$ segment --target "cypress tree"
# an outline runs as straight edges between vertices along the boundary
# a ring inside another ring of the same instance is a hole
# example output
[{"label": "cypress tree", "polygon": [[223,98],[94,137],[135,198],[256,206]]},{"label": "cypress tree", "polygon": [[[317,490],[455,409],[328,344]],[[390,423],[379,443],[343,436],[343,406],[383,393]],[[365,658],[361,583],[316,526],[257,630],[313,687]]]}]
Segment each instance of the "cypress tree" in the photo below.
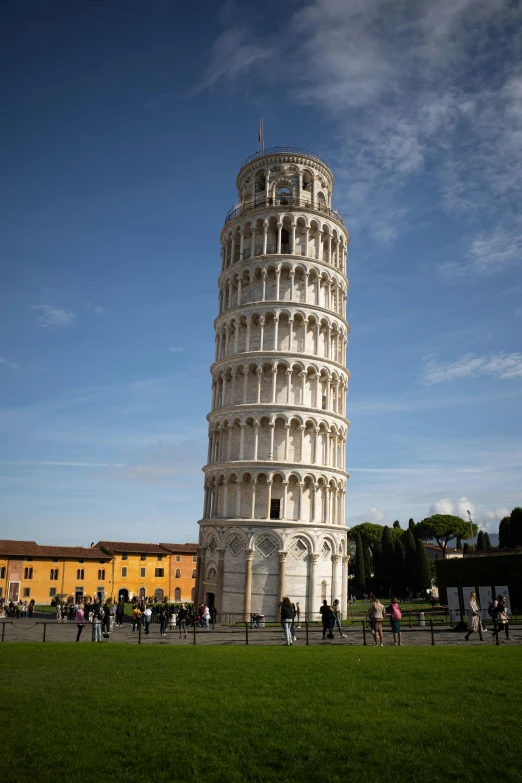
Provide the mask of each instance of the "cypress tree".
[{"label": "cypress tree", "polygon": [[372,576],[372,556],[370,548],[364,540],[363,542],[364,563],[366,582],[367,586]]},{"label": "cypress tree", "polygon": [[374,585],[374,589],[378,590],[381,586],[381,569],[382,551],[381,543],[378,543],[373,546],[372,550],[373,570],[374,578],[373,576]]},{"label": "cypress tree", "polygon": [[402,542],[404,546],[404,559],[405,581],[405,585],[411,592],[414,588],[415,558],[416,542],[411,529],[409,527],[402,537]]},{"label": "cypress tree", "polygon": [[415,556],[415,577],[416,587],[418,591],[423,591],[431,588],[431,568],[424,544],[421,540],[417,541]]},{"label": "cypress tree", "polygon": [[488,532],[485,532],[484,538],[485,536],[486,551],[490,551],[492,550],[492,546]]},{"label": "cypress tree", "polygon": [[395,582],[393,588],[396,594],[402,595],[405,585],[405,563],[404,550],[400,539],[398,538],[394,541],[395,559]]},{"label": "cypress tree", "polygon": [[482,530],[478,532],[477,543],[477,551],[480,552],[485,552],[486,550],[486,546],[484,534]]},{"label": "cypress tree", "polygon": [[510,522],[510,532],[511,546],[513,547],[522,546],[522,507],[516,507],[511,511]]},{"label": "cypress tree", "polygon": [[399,520],[395,520],[392,527],[400,529],[401,527]]},{"label": "cypress tree", "polygon": [[365,591],[365,583],[366,585],[364,558],[363,543],[360,534],[357,532],[356,541],[355,566],[355,575],[354,573],[356,589],[360,595]]},{"label": "cypress tree", "polygon": [[510,517],[504,517],[501,521],[499,525],[499,548],[505,548],[510,547],[511,543],[510,528],[510,524],[511,520]]},{"label": "cypress tree", "polygon": [[456,542],[456,549],[462,549],[462,542],[460,537],[457,537]]},{"label": "cypress tree", "polygon": [[388,595],[394,583],[396,574],[395,565],[395,550],[391,532],[388,526],[385,526],[383,531],[380,576],[382,587]]},{"label": "cypress tree", "polygon": [[470,546],[466,541],[463,546],[463,555],[465,556],[469,554],[470,548]]},{"label": "cypress tree", "polygon": [[414,532],[415,524],[413,518],[410,518],[408,524],[408,528],[413,532]]}]

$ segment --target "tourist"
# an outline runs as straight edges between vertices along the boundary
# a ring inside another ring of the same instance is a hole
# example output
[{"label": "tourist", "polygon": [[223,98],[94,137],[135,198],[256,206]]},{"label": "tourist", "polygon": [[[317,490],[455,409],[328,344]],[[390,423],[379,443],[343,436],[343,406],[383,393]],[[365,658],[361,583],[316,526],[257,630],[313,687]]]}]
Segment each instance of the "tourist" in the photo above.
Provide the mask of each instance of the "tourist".
[{"label": "tourist", "polygon": [[102,626],[104,611],[99,599],[95,599],[93,610],[93,642],[101,642],[102,638]]},{"label": "tourist", "polygon": [[334,614],[333,608],[329,606],[327,600],[323,599],[323,604],[320,608],[320,611],[322,623],[322,639],[325,640],[327,635],[329,639],[333,638]]},{"label": "tourist", "polygon": [[111,630],[111,623],[110,625],[111,617],[111,608],[110,603],[106,602],[103,608],[103,612],[102,629],[103,633],[108,636]]},{"label": "tourist", "polygon": [[135,604],[132,611],[132,632],[139,630],[141,619],[141,612],[137,604]]},{"label": "tourist", "polygon": [[60,603],[56,603],[56,617],[57,623],[61,623],[62,621],[62,608]]},{"label": "tourist", "polygon": [[341,622],[341,616],[340,603],[338,599],[335,599],[333,604],[334,622],[334,628],[337,627],[339,631],[342,638],[348,638],[343,632]]},{"label": "tourist", "polygon": [[299,630],[301,627],[300,620],[301,614],[300,605],[297,601],[295,607],[296,611],[297,627]]},{"label": "tourist", "polygon": [[167,636],[167,626],[168,622],[167,609],[162,606],[159,613],[160,627],[160,636]]},{"label": "tourist", "polygon": [[116,625],[122,628],[124,616],[124,604],[121,600],[117,605],[116,612]]},{"label": "tourist", "polygon": [[35,603],[34,599],[31,599],[28,610],[28,617],[31,618],[32,618],[34,610]]},{"label": "tourist", "polygon": [[206,603],[203,607],[202,616],[204,623],[205,630],[209,630],[210,612],[210,611]]},{"label": "tourist", "polygon": [[296,607],[292,601],[291,605],[292,611],[292,620],[290,628],[290,630],[292,641],[297,641],[295,630]]},{"label": "tourist", "polygon": [[402,646],[401,637],[401,625],[402,613],[397,598],[393,597],[389,608],[390,616],[390,622],[394,640],[394,646]]},{"label": "tourist", "polygon": [[471,633],[476,632],[481,628],[481,622],[480,609],[475,592],[471,592],[470,594],[467,617],[468,621],[468,631],[464,639],[468,642]]},{"label": "tourist", "polygon": [[281,621],[283,626],[286,646],[292,645],[291,627],[292,623],[293,615],[292,605],[289,598],[285,596],[282,601],[281,608]]},{"label": "tourist", "polygon": [[507,606],[506,597],[501,595],[497,595],[496,622],[496,637],[498,642],[498,635],[504,629],[506,639],[509,639],[509,630],[510,612]]},{"label": "tourist", "polygon": [[179,627],[180,635],[180,639],[183,635],[187,639],[187,627],[188,611],[185,604],[180,606],[177,618],[177,622]]},{"label": "tourist", "polygon": [[75,614],[75,618],[78,630],[76,640],[76,642],[80,642],[80,637],[83,631],[85,624],[85,618],[82,604],[79,604],[77,610]]},{"label": "tourist", "polygon": [[148,605],[143,614],[144,614],[144,620],[145,634],[149,636],[150,629],[150,625],[152,618],[152,610],[150,606]]},{"label": "tourist", "polygon": [[385,607],[378,599],[373,596],[372,606],[369,611],[370,618],[373,625],[374,645],[383,647],[383,622],[385,611]]}]

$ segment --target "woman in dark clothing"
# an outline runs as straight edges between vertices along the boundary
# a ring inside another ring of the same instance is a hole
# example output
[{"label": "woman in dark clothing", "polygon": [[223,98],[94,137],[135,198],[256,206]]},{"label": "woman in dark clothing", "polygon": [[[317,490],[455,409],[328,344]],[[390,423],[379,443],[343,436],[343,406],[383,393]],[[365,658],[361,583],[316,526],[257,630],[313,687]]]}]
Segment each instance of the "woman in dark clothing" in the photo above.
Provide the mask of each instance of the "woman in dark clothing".
[{"label": "woman in dark clothing", "polygon": [[292,645],[291,629],[291,625],[293,621],[293,611],[291,603],[289,597],[284,597],[282,601],[281,610],[281,621],[283,626],[285,637],[287,647],[288,646]]},{"label": "woman in dark clothing", "polygon": [[331,606],[329,606],[327,600],[323,599],[323,604],[320,609],[323,631],[323,640],[326,640],[327,633],[329,638],[333,638],[333,630],[334,626],[335,618],[334,612]]}]

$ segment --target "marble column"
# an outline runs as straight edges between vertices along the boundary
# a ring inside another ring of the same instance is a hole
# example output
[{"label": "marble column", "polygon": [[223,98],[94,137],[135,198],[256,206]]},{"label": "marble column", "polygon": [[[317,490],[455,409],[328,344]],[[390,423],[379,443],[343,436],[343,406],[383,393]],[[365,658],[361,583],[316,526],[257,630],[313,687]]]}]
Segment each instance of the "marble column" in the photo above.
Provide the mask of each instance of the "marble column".
[{"label": "marble column", "polygon": [[331,584],[332,588],[332,594],[331,599],[332,603],[337,599],[341,600],[339,595],[340,589],[339,579],[340,575],[340,567],[341,555],[335,554],[331,556],[332,562],[332,580]]},{"label": "marble column", "polygon": [[286,565],[287,551],[279,551],[279,561],[278,584],[277,604],[276,609],[276,618],[279,614],[279,605],[285,595],[286,591]]},{"label": "marble column", "polygon": [[342,555],[342,584],[341,595],[340,599],[341,605],[342,618],[345,619],[347,615],[347,606],[348,584],[348,577],[349,555]]},{"label": "marble column", "polygon": [[252,578],[253,555],[254,551],[251,549],[246,550],[245,571],[244,609],[244,620],[246,621],[250,619],[251,609]]},{"label": "marble column", "polygon": [[313,619],[316,613],[318,613],[319,609],[317,602],[316,590],[317,586],[317,567],[319,559],[319,554],[310,554],[310,568],[309,577],[308,594],[307,615],[308,619]]}]

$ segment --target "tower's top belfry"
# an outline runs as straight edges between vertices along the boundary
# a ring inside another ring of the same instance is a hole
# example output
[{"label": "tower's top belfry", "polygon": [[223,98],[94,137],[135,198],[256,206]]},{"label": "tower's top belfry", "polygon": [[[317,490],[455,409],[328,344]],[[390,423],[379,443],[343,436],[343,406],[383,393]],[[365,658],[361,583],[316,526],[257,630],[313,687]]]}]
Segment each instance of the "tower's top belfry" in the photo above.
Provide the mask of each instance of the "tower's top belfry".
[{"label": "tower's top belfry", "polygon": [[332,205],[331,201],[334,182],[333,174],[325,162],[315,153],[291,147],[275,147],[251,155],[242,165],[237,177],[238,201],[227,215],[226,222],[253,209],[262,205],[276,205],[300,207],[321,213],[343,224],[342,216]]}]

